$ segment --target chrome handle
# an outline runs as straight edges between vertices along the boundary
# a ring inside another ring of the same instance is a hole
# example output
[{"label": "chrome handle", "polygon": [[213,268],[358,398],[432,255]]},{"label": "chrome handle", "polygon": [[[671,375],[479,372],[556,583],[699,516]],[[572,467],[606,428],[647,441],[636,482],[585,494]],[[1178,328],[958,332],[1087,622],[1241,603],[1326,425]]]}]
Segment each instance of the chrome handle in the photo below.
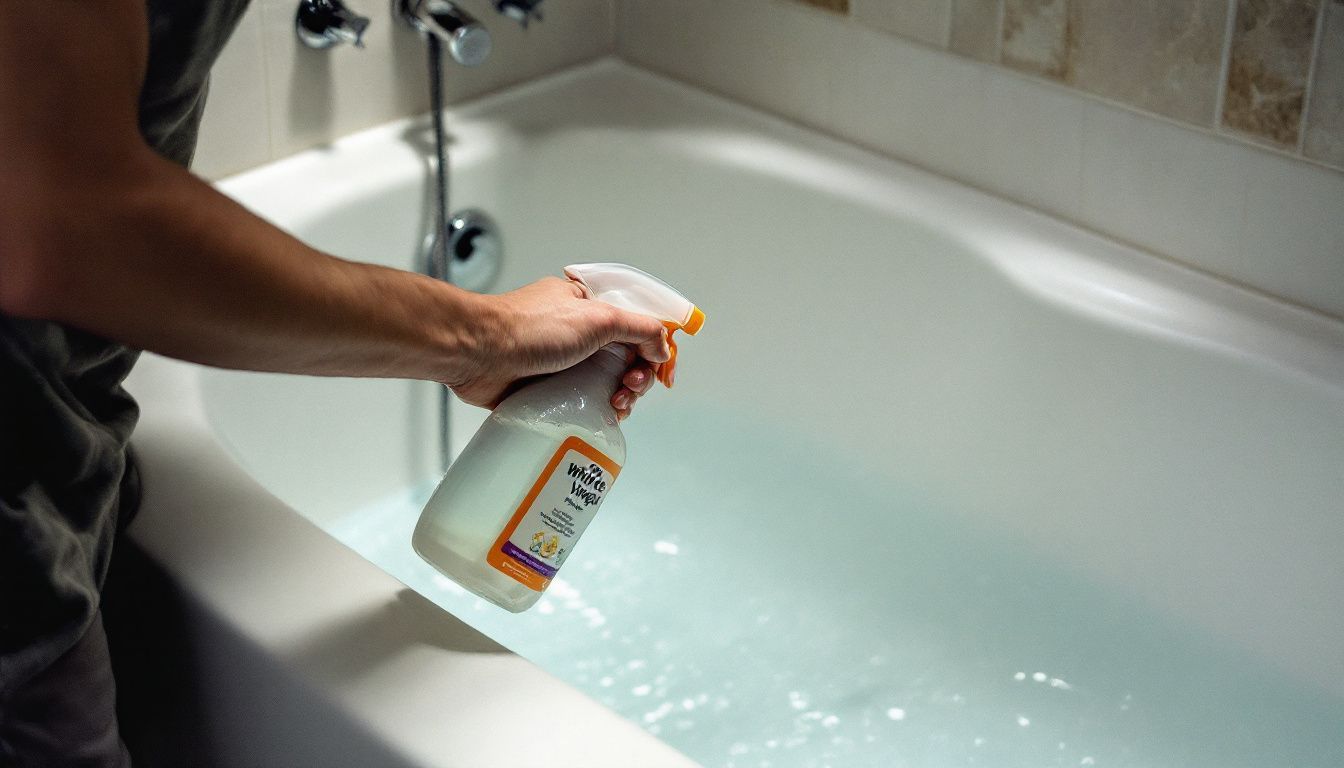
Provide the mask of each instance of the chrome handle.
[{"label": "chrome handle", "polygon": [[469,14],[448,0],[393,0],[394,8],[398,14],[417,30],[437,37],[445,43],[451,56],[463,66],[473,67],[483,63],[491,51],[492,43],[488,30]]},{"label": "chrome handle", "polygon": [[300,0],[295,20],[296,36],[305,46],[316,49],[326,49],[342,42],[352,43],[356,47],[363,48],[363,36],[370,22],[368,18],[351,11],[339,0]]}]

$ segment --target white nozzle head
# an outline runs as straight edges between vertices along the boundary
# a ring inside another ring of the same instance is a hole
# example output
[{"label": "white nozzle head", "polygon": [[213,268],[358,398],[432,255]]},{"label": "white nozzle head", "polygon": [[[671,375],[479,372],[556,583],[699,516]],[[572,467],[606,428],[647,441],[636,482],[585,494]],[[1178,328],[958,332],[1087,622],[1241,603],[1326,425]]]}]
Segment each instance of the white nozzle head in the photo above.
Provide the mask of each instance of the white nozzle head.
[{"label": "white nozzle head", "polygon": [[705,316],[689,299],[658,278],[632,266],[618,263],[592,263],[566,266],[563,270],[566,276],[584,287],[588,297],[630,311],[654,317],[691,335],[695,335],[703,324]]}]

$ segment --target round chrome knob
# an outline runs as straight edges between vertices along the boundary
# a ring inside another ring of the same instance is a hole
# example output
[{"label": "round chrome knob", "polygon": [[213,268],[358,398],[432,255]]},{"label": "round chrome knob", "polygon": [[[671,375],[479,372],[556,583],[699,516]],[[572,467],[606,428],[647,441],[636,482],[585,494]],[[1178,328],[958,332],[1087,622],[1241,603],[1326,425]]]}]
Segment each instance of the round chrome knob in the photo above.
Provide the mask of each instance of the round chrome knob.
[{"label": "round chrome knob", "polygon": [[477,23],[470,23],[457,28],[451,35],[448,43],[449,53],[457,62],[465,66],[472,67],[480,65],[485,61],[492,49],[492,41],[488,30],[483,26]]}]

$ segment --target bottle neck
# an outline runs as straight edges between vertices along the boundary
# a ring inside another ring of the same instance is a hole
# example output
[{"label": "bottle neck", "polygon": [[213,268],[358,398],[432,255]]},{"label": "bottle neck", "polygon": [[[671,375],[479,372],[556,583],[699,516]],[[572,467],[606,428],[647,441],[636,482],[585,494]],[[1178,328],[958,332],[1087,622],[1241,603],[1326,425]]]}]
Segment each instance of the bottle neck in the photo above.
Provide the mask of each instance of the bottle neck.
[{"label": "bottle neck", "polygon": [[606,367],[614,366],[616,370],[623,372],[632,354],[629,347],[616,341],[602,347],[587,359],[600,358]]},{"label": "bottle neck", "polygon": [[625,345],[614,343],[602,347],[587,358],[565,370],[556,373],[546,379],[558,385],[580,389],[590,396],[609,399],[619,387],[629,359],[628,349]]},{"label": "bottle neck", "polygon": [[599,382],[610,390],[605,392],[605,397],[610,397],[619,388],[621,379],[626,369],[630,354],[626,346],[618,343],[613,343],[603,347],[575,367],[585,369],[584,377],[594,385]]}]

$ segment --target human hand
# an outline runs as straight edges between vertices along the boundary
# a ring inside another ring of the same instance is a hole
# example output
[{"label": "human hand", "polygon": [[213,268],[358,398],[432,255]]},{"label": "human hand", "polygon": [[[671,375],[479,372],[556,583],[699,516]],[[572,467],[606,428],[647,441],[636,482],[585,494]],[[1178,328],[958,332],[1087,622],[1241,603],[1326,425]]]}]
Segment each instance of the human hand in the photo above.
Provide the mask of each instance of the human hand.
[{"label": "human hand", "polygon": [[472,343],[468,363],[458,370],[459,380],[445,382],[459,398],[470,404],[493,408],[526,378],[570,368],[612,341],[624,343],[632,347],[631,361],[611,402],[620,418],[628,417],[637,398],[647,392],[654,380],[654,365],[668,360],[670,355],[665,329],[660,321],[585,298],[582,287],[568,279],[546,278],[501,296],[482,297],[482,318]]}]

